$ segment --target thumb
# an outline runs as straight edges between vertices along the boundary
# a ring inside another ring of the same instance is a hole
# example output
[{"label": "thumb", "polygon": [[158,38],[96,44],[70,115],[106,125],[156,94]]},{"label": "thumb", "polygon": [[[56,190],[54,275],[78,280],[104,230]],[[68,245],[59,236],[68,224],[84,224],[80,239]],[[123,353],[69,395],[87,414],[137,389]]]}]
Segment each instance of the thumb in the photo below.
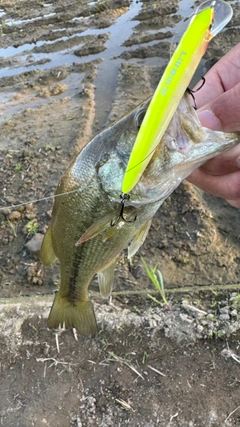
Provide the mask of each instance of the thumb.
[{"label": "thumb", "polygon": [[227,132],[233,132],[240,131],[240,82],[237,85],[225,92],[220,95],[212,101],[208,103],[202,107],[198,110],[198,115],[199,119],[204,126],[214,130],[222,131]]}]

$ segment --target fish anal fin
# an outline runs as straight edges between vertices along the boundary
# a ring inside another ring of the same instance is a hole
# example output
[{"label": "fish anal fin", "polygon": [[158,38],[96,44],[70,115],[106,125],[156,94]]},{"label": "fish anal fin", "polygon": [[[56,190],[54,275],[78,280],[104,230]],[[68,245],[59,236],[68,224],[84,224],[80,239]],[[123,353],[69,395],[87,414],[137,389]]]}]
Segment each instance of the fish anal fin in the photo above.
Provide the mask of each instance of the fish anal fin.
[{"label": "fish anal fin", "polygon": [[47,230],[43,239],[42,245],[41,248],[41,259],[44,265],[47,266],[48,266],[53,263],[56,259],[57,258],[54,252],[52,241],[51,225],[50,225]]},{"label": "fish anal fin", "polygon": [[104,298],[106,298],[111,294],[114,278],[114,272],[116,264],[116,260],[114,260],[110,265],[100,272],[98,274],[98,279],[101,296]]},{"label": "fish anal fin", "polygon": [[97,332],[97,326],[96,319],[92,302],[88,298],[85,300],[70,300],[66,297],[62,296],[59,291],[55,297],[49,316],[48,321],[48,326],[51,328],[58,328],[59,326],[63,327],[65,325],[66,328],[70,327],[75,328],[83,335],[87,337],[91,336],[95,336]]},{"label": "fish anal fin", "polygon": [[149,231],[151,225],[152,219],[150,219],[141,227],[137,234],[136,234],[128,247],[128,258],[130,258],[135,255],[135,254],[144,242],[146,238]]}]

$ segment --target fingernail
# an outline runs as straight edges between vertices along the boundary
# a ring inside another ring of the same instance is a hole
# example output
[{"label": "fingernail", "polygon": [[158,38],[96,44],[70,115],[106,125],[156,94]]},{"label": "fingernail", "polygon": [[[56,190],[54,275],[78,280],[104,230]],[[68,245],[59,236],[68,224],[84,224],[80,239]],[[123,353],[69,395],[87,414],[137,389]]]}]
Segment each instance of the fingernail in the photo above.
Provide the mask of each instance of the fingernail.
[{"label": "fingernail", "polygon": [[221,131],[222,129],[221,123],[219,119],[215,116],[213,112],[209,109],[209,110],[200,111],[197,113],[200,121],[203,126],[213,130]]}]

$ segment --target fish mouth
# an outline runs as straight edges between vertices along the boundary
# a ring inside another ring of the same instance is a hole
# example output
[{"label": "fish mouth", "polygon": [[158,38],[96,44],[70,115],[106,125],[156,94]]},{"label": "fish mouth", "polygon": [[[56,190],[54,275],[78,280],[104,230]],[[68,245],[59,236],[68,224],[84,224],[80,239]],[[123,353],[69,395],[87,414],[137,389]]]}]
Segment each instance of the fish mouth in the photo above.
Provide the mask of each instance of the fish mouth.
[{"label": "fish mouth", "polygon": [[[127,115],[117,123],[115,132],[110,129],[106,135],[108,139],[108,145],[104,153],[99,150],[99,160],[107,150],[107,161],[98,162],[97,174],[101,187],[109,201],[111,208],[115,213],[111,219],[114,224],[121,209],[121,193],[131,195],[124,198],[124,214],[127,207],[133,207],[137,209],[144,205],[162,201],[171,194],[178,185],[195,169],[211,158],[228,149],[239,141],[239,137],[235,134],[226,134],[205,128],[201,125],[196,112],[192,105],[190,95],[186,92],[179,105],[166,131],[156,147],[149,163],[138,182],[129,193],[123,193],[121,189],[126,167],[137,133],[137,123],[146,111],[150,100],[144,101],[138,108]],[[130,220],[134,219],[134,213],[126,218]]]},{"label": "fish mouth", "polygon": [[130,193],[131,197],[126,203],[132,206],[137,206],[149,203],[162,201],[172,193],[179,184],[197,168],[208,160],[225,151],[239,142],[239,134],[228,134],[203,127],[200,122],[196,112],[192,105],[190,95],[185,93],[174,116],[173,117],[166,132],[156,148],[151,160],[137,185]]}]

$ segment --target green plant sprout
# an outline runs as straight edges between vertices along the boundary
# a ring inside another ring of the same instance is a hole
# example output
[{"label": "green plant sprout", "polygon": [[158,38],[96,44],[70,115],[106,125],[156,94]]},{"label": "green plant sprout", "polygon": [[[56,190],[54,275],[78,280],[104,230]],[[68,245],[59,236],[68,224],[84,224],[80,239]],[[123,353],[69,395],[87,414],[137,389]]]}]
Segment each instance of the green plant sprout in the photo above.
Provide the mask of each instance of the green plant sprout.
[{"label": "green plant sprout", "polygon": [[9,219],[8,222],[10,228],[13,233],[14,237],[17,237],[16,227]]},{"label": "green plant sprout", "polygon": [[36,234],[37,230],[38,230],[38,226],[35,220],[32,220],[27,223],[26,228],[28,235],[32,235]]},{"label": "green plant sprout", "polygon": [[21,164],[20,163],[16,163],[15,168],[14,167],[15,171],[20,171],[21,169]]},{"label": "green plant sprout", "polygon": [[144,351],[142,359],[142,364],[145,364],[148,357],[148,355],[146,351]]},{"label": "green plant sprout", "polygon": [[53,151],[53,146],[50,144],[46,144],[45,149],[45,151]]},{"label": "green plant sprout", "polygon": [[[164,304],[168,306],[168,308],[172,308],[171,307],[167,299],[164,284],[163,277],[161,271],[157,269],[157,265],[152,269],[151,270],[145,261],[144,258],[141,258],[147,273],[155,288],[160,294]],[[151,299],[156,303],[157,303],[161,305],[163,304],[157,299],[149,294],[147,296]]]},{"label": "green plant sprout", "polygon": [[233,303],[234,308],[238,309],[240,306],[240,295],[238,292],[238,294],[235,298],[234,302]]}]

